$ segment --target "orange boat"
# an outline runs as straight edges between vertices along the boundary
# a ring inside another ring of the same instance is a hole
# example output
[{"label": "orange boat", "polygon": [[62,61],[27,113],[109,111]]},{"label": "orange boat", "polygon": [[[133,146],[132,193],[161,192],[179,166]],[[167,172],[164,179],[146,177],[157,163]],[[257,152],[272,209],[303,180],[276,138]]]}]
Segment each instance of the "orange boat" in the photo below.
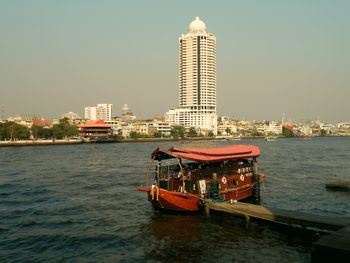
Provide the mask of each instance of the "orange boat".
[{"label": "orange boat", "polygon": [[[260,203],[260,183],[264,176],[257,173],[257,162],[256,158],[260,155],[260,150],[257,146],[247,145],[233,145],[229,146],[216,148],[193,148],[173,147],[169,149],[162,148],[158,148],[152,153],[149,167],[146,176],[146,187],[138,187],[137,190],[146,192],[149,200],[156,209],[162,209],[176,211],[198,211],[201,207],[201,200],[208,199],[234,201],[243,200],[252,201],[255,203]],[[152,185],[149,183],[150,177],[150,171],[154,165],[155,160],[159,162],[155,166],[155,173]]]}]

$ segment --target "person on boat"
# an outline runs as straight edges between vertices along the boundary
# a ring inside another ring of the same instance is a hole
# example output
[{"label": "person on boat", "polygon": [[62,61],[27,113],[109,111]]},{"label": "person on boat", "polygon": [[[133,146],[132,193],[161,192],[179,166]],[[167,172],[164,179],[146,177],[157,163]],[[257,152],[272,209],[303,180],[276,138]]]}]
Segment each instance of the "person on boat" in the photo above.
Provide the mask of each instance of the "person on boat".
[{"label": "person on boat", "polygon": [[217,174],[213,172],[212,177],[208,191],[208,198],[211,199],[216,199],[214,200],[220,199],[220,185],[218,180],[217,179]]}]

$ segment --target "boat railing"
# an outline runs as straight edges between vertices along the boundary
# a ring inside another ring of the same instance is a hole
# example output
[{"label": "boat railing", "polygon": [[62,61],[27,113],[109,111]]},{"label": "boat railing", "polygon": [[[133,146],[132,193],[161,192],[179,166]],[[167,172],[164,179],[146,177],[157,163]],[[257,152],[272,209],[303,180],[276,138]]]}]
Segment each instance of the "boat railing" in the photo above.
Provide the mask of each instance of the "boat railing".
[{"label": "boat railing", "polygon": [[[188,178],[191,175],[199,179],[206,178],[210,178],[215,172],[219,176],[228,176],[233,174],[237,171],[239,172],[243,167],[245,172],[247,168],[252,166],[248,164],[239,165],[234,163],[229,163],[231,164],[226,164],[222,167],[202,167],[200,166],[196,167],[192,165],[186,166],[184,167],[185,174]],[[180,171],[179,166],[175,164],[176,165],[171,165],[161,166],[159,173],[159,179],[164,180],[168,180],[171,178],[180,178]]]}]

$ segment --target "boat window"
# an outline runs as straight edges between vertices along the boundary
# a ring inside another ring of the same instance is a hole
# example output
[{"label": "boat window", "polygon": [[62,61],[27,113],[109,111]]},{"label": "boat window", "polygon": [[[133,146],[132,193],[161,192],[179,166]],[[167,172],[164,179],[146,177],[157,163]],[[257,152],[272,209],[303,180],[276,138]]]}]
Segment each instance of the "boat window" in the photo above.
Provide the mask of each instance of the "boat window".
[{"label": "boat window", "polygon": [[165,166],[161,166],[160,169],[160,178],[162,179],[166,179],[171,178],[178,177],[178,175],[180,171],[180,169],[178,165],[169,165]]}]

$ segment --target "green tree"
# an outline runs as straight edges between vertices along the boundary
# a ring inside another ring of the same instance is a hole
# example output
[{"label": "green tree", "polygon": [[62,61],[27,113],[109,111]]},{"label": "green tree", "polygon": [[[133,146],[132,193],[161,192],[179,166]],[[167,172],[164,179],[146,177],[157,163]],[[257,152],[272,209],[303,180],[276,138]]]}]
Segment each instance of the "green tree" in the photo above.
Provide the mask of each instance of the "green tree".
[{"label": "green tree", "polygon": [[52,129],[51,127],[52,136],[57,139],[61,139],[65,137],[70,137],[79,135],[78,134],[78,130],[76,126],[70,124],[68,119],[66,118],[62,119],[61,119],[58,124],[53,125]]},{"label": "green tree", "polygon": [[187,136],[190,137],[197,137],[198,135],[194,127],[190,127],[189,131],[187,132]]},{"label": "green tree", "polygon": [[294,137],[294,135],[293,131],[285,127],[282,127],[282,132],[283,136],[288,137]]},{"label": "green tree", "polygon": [[148,138],[150,137],[146,134],[142,134],[134,131],[131,131],[129,137],[132,138],[136,139],[139,138]]},{"label": "green tree", "polygon": [[0,123],[0,140],[5,140],[6,136],[5,127],[5,123]]},{"label": "green tree", "polygon": [[131,138],[135,138],[133,139],[140,138],[140,134],[134,131],[133,131],[132,132],[131,131],[129,135],[130,137]]},{"label": "green tree", "polygon": [[155,138],[161,138],[162,137],[162,133],[160,132],[155,132],[154,135]]},{"label": "green tree", "polygon": [[231,129],[228,127],[225,129],[226,135],[230,135],[231,133]]},{"label": "green tree", "polygon": [[214,138],[214,135],[213,131],[209,131],[208,136],[212,138],[213,136]]},{"label": "green tree", "polygon": [[31,129],[32,134],[33,138],[38,139],[48,139],[53,137],[52,129],[48,128],[45,128],[41,126],[35,125],[33,125]]},{"label": "green tree", "polygon": [[0,139],[2,140],[7,139],[5,140],[12,139],[29,139],[30,137],[30,133],[29,129],[25,126],[12,122],[5,122],[0,125]]},{"label": "green tree", "polygon": [[256,129],[254,129],[251,134],[253,136],[262,136],[265,135],[261,132],[260,132]]},{"label": "green tree", "polygon": [[175,139],[180,139],[178,138],[184,139],[185,137],[185,130],[183,126],[173,126],[171,130],[171,136]]}]

